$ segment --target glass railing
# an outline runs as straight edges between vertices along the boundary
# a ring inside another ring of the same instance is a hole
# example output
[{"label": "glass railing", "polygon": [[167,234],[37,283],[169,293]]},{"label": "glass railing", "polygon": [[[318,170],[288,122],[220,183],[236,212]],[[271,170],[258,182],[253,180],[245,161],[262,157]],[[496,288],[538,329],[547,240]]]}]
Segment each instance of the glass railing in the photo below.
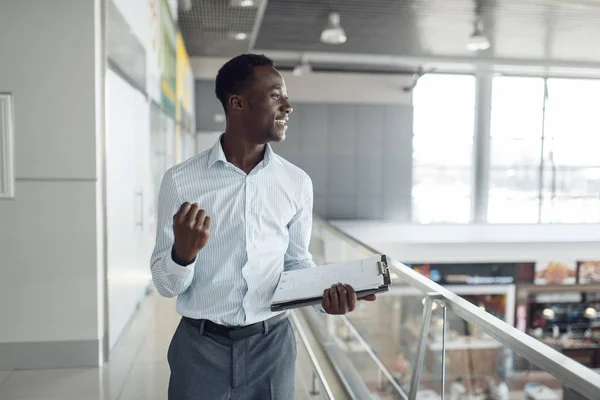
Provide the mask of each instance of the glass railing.
[{"label": "glass railing", "polygon": [[[379,295],[376,302],[360,302],[356,310],[346,316],[333,316],[317,313],[308,308],[301,311],[310,324],[340,377],[346,385],[351,398],[359,399],[482,400],[505,400],[514,399],[543,400],[600,399],[600,375],[490,314],[403,264],[390,259],[393,284],[389,292]],[[318,264],[342,262],[379,254],[376,250],[352,238],[315,216],[311,246],[311,253]]]},{"label": "glass railing", "polygon": [[334,400],[334,396],[331,388],[324,375],[323,370],[316,355],[296,312],[294,310],[291,315],[292,326],[295,333],[297,353],[296,362],[297,368],[296,372],[295,397],[297,399]]}]

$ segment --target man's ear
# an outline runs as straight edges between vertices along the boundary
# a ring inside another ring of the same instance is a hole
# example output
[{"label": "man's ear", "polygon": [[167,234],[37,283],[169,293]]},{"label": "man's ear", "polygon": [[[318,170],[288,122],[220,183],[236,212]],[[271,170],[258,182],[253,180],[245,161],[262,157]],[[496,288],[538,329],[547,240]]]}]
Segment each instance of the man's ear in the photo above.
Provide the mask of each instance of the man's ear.
[{"label": "man's ear", "polygon": [[229,97],[228,106],[229,104],[229,110],[234,111],[238,111],[242,110],[244,106],[244,102],[242,97],[238,95],[233,95]]}]

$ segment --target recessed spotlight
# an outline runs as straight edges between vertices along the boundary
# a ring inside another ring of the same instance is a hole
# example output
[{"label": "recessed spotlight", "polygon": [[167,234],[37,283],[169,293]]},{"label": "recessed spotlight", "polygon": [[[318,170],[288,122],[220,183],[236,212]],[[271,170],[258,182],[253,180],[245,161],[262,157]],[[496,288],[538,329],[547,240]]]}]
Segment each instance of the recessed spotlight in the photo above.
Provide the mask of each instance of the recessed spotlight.
[{"label": "recessed spotlight", "polygon": [[248,34],[243,32],[234,32],[229,34],[230,38],[235,39],[233,40],[238,40],[240,41],[245,40],[248,38]]},{"label": "recessed spotlight", "polygon": [[254,7],[256,4],[256,0],[231,0],[229,4],[233,7]]}]

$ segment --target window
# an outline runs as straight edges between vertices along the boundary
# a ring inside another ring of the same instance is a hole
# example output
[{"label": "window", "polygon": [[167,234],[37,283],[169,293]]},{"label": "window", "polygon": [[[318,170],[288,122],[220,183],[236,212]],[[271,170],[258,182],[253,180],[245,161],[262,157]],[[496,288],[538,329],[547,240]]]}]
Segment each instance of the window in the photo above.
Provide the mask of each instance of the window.
[{"label": "window", "polygon": [[547,79],[548,101],[546,107],[546,123],[544,149],[542,204],[541,222],[579,223],[584,222],[600,222],[600,158],[597,153],[600,148],[600,114],[597,109],[600,102],[600,80]]},{"label": "window", "polygon": [[422,77],[415,88],[413,94],[414,120],[413,155],[413,186],[412,191],[413,221],[420,223],[469,223],[471,214],[472,172],[475,96],[475,80],[474,76],[428,74]]},{"label": "window", "polygon": [[538,223],[539,211],[540,164],[543,128],[544,82],[542,78],[498,77],[493,80],[490,131],[490,163],[487,220],[491,223]]},{"label": "window", "polygon": [[492,105],[490,134],[491,138],[488,202],[488,223],[536,223],[540,222],[557,223],[600,222],[600,159],[597,155],[597,150],[600,146],[600,115],[595,108],[600,102],[600,81],[509,77],[496,77],[493,81]]}]

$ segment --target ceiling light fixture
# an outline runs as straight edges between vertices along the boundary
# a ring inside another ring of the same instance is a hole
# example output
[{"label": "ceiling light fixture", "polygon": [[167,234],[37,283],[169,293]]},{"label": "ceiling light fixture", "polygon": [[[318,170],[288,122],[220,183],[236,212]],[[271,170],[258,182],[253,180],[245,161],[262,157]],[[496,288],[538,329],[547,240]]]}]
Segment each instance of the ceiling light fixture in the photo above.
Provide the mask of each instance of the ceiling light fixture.
[{"label": "ceiling light fixture", "polygon": [[483,31],[483,23],[479,18],[474,24],[474,30],[469,39],[466,45],[467,50],[472,52],[483,51],[489,49],[491,45],[489,40]]},{"label": "ceiling light fixture", "polygon": [[234,7],[251,7],[255,6],[256,1],[254,0],[231,0],[230,5]]},{"label": "ceiling light fixture", "polygon": [[248,34],[247,33],[239,32],[233,32],[228,35],[233,39],[238,40],[240,41],[245,40],[248,38]]},{"label": "ceiling light fixture", "polygon": [[299,76],[306,75],[312,73],[312,67],[307,63],[305,64],[301,64],[295,67],[293,71],[293,75],[295,76]]},{"label": "ceiling light fixture", "polygon": [[309,74],[313,72],[312,66],[309,63],[307,57],[303,54],[300,64],[296,66],[293,70],[293,75],[296,76],[300,76]]},{"label": "ceiling light fixture", "polygon": [[339,13],[330,13],[328,19],[328,24],[322,32],[320,38],[323,43],[335,45],[341,44],[345,43],[347,39],[345,31],[340,25],[340,17]]}]

